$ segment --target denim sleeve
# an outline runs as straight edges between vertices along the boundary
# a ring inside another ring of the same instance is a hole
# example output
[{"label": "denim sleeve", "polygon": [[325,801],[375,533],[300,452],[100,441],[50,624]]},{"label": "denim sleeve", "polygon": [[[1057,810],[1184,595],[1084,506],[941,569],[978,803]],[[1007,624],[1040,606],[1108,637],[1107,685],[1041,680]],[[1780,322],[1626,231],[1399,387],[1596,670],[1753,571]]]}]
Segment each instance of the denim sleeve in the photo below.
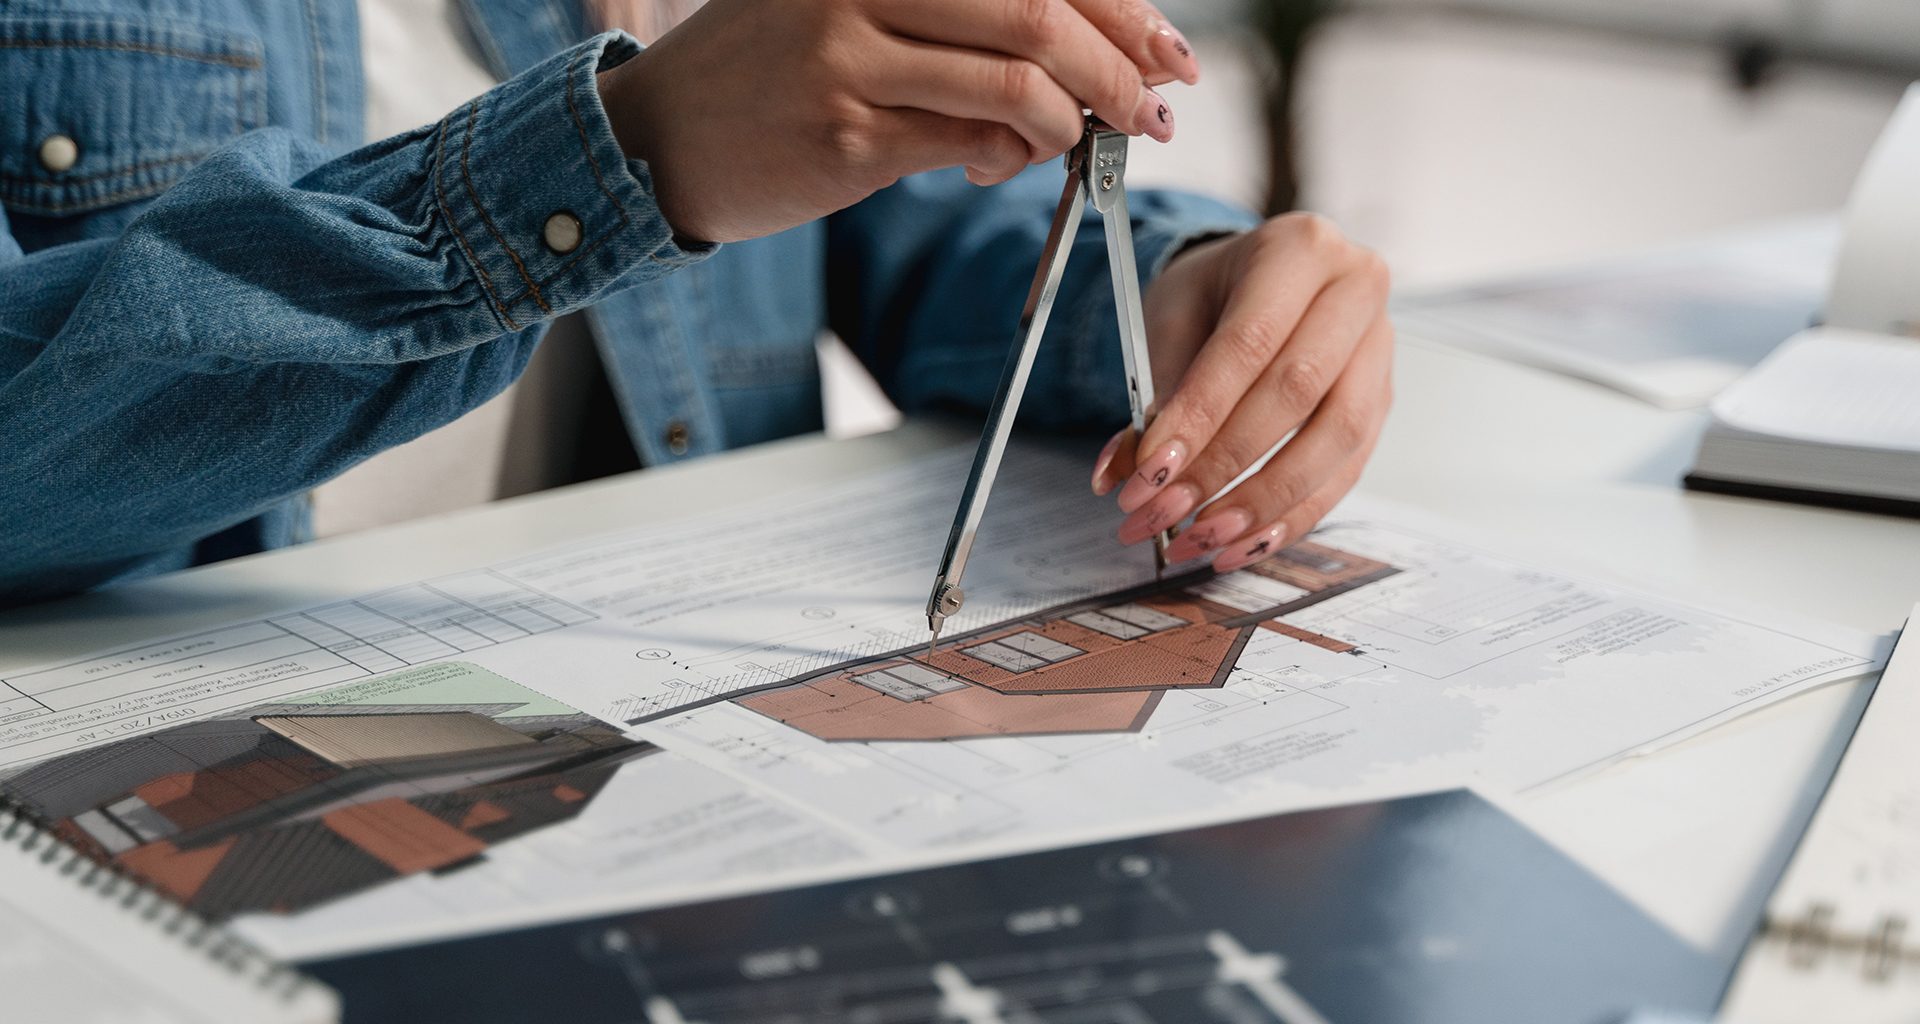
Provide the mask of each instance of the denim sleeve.
[{"label": "denim sleeve", "polygon": [[[830,219],[830,324],[864,361],[893,401],[907,412],[952,411],[978,415],[991,402],[1066,178],[1061,163],[1033,167],[1008,183],[988,189],[974,188],[957,169],[907,178]],[[1020,412],[1020,423],[1056,430],[1114,429],[1128,417],[1117,318],[1099,215],[1089,208],[1067,262],[1063,283]],[[1144,284],[1188,242],[1210,235],[1243,230],[1258,222],[1248,211],[1199,197],[1165,191],[1143,191],[1129,195],[1138,266]]]},{"label": "denim sleeve", "polygon": [[[557,55],[456,110],[442,122],[332,159],[283,130],[252,132],[209,157],[135,219],[119,237],[28,252],[0,233],[0,605],[85,589],[245,521],[376,453],[446,423],[500,391],[520,372],[548,321],[613,289],[662,275],[706,255],[677,246],[652,197],[645,166],[624,158],[601,106],[593,75],[639,51],[630,38],[610,32]],[[556,212],[571,215],[582,227],[577,245],[543,245],[543,227]]]}]

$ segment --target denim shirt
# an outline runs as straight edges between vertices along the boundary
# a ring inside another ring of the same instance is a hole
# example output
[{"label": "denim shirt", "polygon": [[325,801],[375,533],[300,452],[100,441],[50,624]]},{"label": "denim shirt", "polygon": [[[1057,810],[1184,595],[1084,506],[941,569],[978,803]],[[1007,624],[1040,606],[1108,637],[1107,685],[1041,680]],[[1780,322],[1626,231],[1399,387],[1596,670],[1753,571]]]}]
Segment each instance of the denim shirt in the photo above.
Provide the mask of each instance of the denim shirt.
[{"label": "denim shirt", "polygon": [[[825,328],[845,338],[903,410],[979,410],[991,398],[1063,178],[1056,164],[982,191],[951,171],[909,178],[838,214],[765,239],[714,247],[678,242],[656,206],[646,165],[623,156],[592,78],[639,51],[622,33],[589,36],[576,0],[461,0],[482,52],[506,81],[432,125],[372,144],[361,139],[363,91],[354,0],[0,0],[0,607],[301,540],[307,489],[377,452],[451,421],[508,386],[553,318],[583,307],[638,453],[654,465],[820,428],[822,415],[813,340]],[[1051,429],[1111,427],[1125,417],[1115,322],[1099,231],[1081,232],[1022,420]],[[1248,226],[1247,213],[1195,197],[1144,192],[1132,211],[1142,274],[1149,277],[1188,239]],[[566,253],[543,245],[542,225],[560,211],[578,218],[584,238]]]}]

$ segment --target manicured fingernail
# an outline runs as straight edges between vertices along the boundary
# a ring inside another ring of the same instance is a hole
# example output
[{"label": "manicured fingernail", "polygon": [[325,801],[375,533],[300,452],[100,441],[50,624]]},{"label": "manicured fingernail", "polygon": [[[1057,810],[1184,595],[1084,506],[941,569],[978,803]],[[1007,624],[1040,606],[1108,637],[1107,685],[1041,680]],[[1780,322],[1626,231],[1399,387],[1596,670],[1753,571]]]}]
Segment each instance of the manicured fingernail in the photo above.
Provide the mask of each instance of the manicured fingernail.
[{"label": "manicured fingernail", "polygon": [[1116,499],[1123,512],[1131,513],[1145,504],[1165,486],[1181,469],[1187,454],[1185,445],[1177,440],[1166,443],[1148,457],[1138,462],[1136,469]]},{"label": "manicured fingernail", "polygon": [[1180,534],[1168,548],[1167,557],[1170,562],[1179,562],[1212,553],[1223,544],[1245,533],[1251,527],[1251,515],[1244,510],[1236,508],[1206,515]]},{"label": "manicured fingernail", "polygon": [[1199,65],[1186,38],[1168,22],[1161,21],[1154,23],[1150,44],[1153,55],[1161,66],[1189,85],[1196,84],[1199,78]]},{"label": "manicured fingernail", "polygon": [[1105,445],[1097,456],[1092,476],[1092,490],[1095,495],[1106,495],[1119,483],[1107,477],[1107,472],[1122,443],[1132,432],[1130,427],[1118,431]]},{"label": "manicured fingernail", "polygon": [[1170,528],[1186,517],[1198,503],[1200,496],[1198,488],[1187,482],[1178,482],[1169,487],[1156,498],[1132,513],[1119,528],[1117,536],[1122,544],[1131,545]]},{"label": "manicured fingernail", "polygon": [[1150,89],[1144,89],[1134,117],[1136,126],[1147,135],[1162,143],[1170,142],[1174,134],[1174,118],[1170,107],[1164,98]]},{"label": "manicured fingernail", "polygon": [[1276,552],[1283,546],[1286,529],[1284,524],[1275,524],[1237,543],[1215,559],[1214,566],[1217,573],[1232,572],[1263,559]]}]

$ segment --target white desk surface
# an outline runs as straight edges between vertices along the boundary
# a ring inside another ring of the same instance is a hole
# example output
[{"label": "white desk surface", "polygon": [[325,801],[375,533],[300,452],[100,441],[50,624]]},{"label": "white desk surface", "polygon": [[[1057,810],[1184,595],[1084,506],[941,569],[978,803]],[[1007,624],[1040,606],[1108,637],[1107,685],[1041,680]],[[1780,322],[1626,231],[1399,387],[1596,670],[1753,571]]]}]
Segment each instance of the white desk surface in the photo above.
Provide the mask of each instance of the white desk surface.
[{"label": "white desk surface", "polygon": [[[1697,598],[1773,606],[1879,633],[1895,630],[1920,593],[1920,522],[1686,493],[1675,483],[1689,462],[1704,414],[1664,412],[1599,388],[1526,368],[1408,341],[1399,352],[1396,410],[1361,492],[1564,549],[1647,584]],[[962,434],[911,424],[896,432],[848,441],[800,439],[163,577],[87,597],[0,616],[0,673],[146,638],[358,593],[488,562],[583,535],[633,527],[870,466],[896,464]],[[1848,734],[1866,688],[1843,683],[1803,695],[1661,752],[1505,800],[1523,819],[1693,942],[1721,952],[1737,947]]]}]

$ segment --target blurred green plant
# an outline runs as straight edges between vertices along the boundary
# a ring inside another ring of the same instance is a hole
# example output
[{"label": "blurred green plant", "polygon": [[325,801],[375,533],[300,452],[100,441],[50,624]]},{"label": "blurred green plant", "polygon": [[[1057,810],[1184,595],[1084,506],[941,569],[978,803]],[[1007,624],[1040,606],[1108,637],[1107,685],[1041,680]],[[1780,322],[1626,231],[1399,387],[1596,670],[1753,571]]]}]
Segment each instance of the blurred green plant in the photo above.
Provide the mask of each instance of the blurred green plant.
[{"label": "blurred green plant", "polygon": [[1296,91],[1303,58],[1317,29],[1341,6],[1340,0],[1250,0],[1249,19],[1259,36],[1269,60],[1265,78],[1264,111],[1267,131],[1269,176],[1267,214],[1277,214],[1297,208],[1302,184],[1299,165],[1298,106]]}]

